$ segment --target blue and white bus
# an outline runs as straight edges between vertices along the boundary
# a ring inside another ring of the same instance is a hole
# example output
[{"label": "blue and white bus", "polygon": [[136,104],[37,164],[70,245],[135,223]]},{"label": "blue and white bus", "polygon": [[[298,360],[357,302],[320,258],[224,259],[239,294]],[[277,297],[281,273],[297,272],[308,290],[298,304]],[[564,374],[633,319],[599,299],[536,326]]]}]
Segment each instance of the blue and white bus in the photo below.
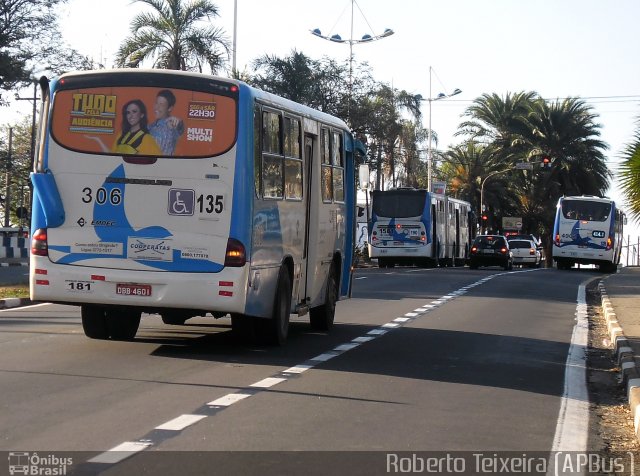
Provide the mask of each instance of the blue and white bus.
[{"label": "blue and white bus", "polygon": [[558,269],[569,269],[575,264],[589,264],[598,265],[603,272],[611,272],[615,271],[620,260],[623,237],[623,226],[626,221],[625,213],[618,208],[615,202],[611,199],[592,196],[566,196],[559,199],[554,223],[552,256],[557,265]]},{"label": "blue and white bus", "polygon": [[464,265],[475,228],[471,206],[468,202],[429,192],[425,189],[400,188],[383,191],[372,191],[372,213],[368,245],[369,257],[378,260],[378,266],[382,268],[398,265],[436,266],[441,265]]},{"label": "blue and white bus", "polygon": [[142,312],[159,313],[166,324],[182,324],[193,316],[230,316],[233,328],[281,345],[287,337],[290,313],[309,314],[312,327],[326,330],[333,324],[336,301],[350,293],[355,223],[354,153],[362,148],[342,120],[254,88],[239,81],[188,72],[133,69],[69,73],[51,81],[41,79],[43,103],[32,182],[34,189],[31,236],[30,291],[33,300],[81,305],[82,325],[88,338],[132,340],[137,332]]}]

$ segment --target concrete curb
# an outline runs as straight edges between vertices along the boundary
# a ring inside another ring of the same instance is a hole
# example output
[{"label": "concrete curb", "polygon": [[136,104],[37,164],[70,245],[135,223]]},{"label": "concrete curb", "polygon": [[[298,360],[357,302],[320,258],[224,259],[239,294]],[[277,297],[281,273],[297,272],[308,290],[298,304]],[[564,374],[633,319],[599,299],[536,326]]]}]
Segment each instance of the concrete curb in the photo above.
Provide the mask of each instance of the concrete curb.
[{"label": "concrete curb", "polygon": [[615,353],[617,362],[620,367],[620,374],[619,378],[626,391],[627,399],[634,421],[634,431],[638,440],[640,440],[640,371],[637,367],[635,361],[635,356],[627,338],[618,320],[604,285],[602,281],[597,285],[601,295],[601,303],[608,331],[609,337]]}]

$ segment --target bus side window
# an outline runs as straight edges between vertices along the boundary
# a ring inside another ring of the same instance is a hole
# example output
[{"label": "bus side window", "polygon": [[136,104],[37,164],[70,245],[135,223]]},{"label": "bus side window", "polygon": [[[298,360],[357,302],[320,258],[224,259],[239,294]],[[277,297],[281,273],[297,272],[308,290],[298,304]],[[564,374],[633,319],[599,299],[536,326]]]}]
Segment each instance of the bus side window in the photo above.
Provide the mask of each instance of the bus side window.
[{"label": "bus side window", "polygon": [[331,163],[332,163],[333,185],[334,200],[338,202],[344,202],[344,162],[343,137],[340,132],[333,132],[331,145],[332,147],[331,154],[332,158]]},{"label": "bus side window", "polygon": [[261,127],[261,110],[259,106],[256,106],[254,112],[254,185],[256,197],[261,198],[262,196],[261,182],[262,174],[262,164]]},{"label": "bus side window", "polygon": [[301,129],[300,120],[288,117],[285,118],[285,198],[298,200],[302,198],[303,188],[303,170],[301,154]]},{"label": "bus side window", "polygon": [[282,124],[281,115],[275,112],[271,112],[263,111],[262,118],[262,170],[263,192],[265,198],[283,198],[283,187],[284,169],[283,171]]},{"label": "bus side window", "polygon": [[323,202],[331,202],[333,199],[333,184],[330,149],[330,141],[329,130],[326,128],[321,128],[321,141],[320,145],[321,151],[321,164],[322,169],[321,173],[322,179],[322,196]]}]

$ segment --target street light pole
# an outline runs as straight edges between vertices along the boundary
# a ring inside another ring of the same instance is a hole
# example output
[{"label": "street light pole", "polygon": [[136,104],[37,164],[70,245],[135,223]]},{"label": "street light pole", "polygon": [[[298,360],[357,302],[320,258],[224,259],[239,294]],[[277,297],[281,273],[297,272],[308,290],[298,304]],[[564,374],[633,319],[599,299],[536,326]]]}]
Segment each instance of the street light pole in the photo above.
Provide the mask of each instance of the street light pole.
[{"label": "street light pole", "polygon": [[237,0],[234,0],[234,19],[233,36],[233,40],[232,63],[232,71],[234,75],[236,72],[236,68],[237,46]]},{"label": "street light pole", "polygon": [[371,36],[373,35],[367,34],[363,35],[361,39],[354,39],[353,35],[354,21],[354,8],[355,0],[351,0],[350,36],[348,40],[343,40],[339,34],[335,34],[329,37],[322,34],[319,28],[310,31],[313,35],[326,40],[337,43],[349,43],[349,64],[348,103],[347,118],[350,119],[350,105],[352,97],[353,79],[353,45],[355,44],[366,43],[374,41],[393,35],[394,31],[387,28],[382,34]]},{"label": "street light pole", "polygon": [[[515,167],[511,167],[500,171],[495,171],[489,174],[482,180],[481,185],[480,207],[480,211],[481,223],[482,221],[482,214],[484,210],[484,201],[483,196],[484,186],[487,180],[491,177],[495,175],[518,169],[522,170],[523,169],[529,169],[530,164],[519,163]],[[484,224],[482,222],[481,230],[481,234],[485,233]]]},{"label": "street light pole", "polygon": [[[503,173],[514,170],[533,170],[533,164],[524,162],[519,162],[513,167],[498,171],[495,171],[487,175],[481,182],[480,210],[480,216],[482,222],[482,214],[484,211],[484,206],[483,193],[485,182],[491,177],[495,175]],[[481,227],[481,232],[485,231],[484,230],[484,223]]]},{"label": "street light pole", "polygon": [[432,123],[431,125],[432,117],[432,68],[433,67],[429,66],[429,85],[428,108],[428,140],[427,163],[427,189],[430,193],[432,190]]},{"label": "street light pole", "polygon": [[34,79],[33,81],[34,87],[33,97],[20,97],[16,94],[15,99],[19,101],[24,100],[33,101],[32,120],[31,134],[30,145],[30,155],[31,165],[30,170],[33,170],[34,161],[35,143],[36,116],[36,110],[38,97],[37,94],[38,81]]},{"label": "street light pole", "polygon": [[[435,101],[452,97],[461,93],[460,89],[456,88],[451,94],[439,93],[437,97],[433,98],[432,95],[432,74],[433,70],[432,66],[429,66],[429,96],[426,100],[428,103],[428,133],[427,164],[427,188],[430,193],[432,190],[432,162],[433,164],[432,149],[432,102]],[[425,100],[420,95],[416,96],[419,100]]]}]

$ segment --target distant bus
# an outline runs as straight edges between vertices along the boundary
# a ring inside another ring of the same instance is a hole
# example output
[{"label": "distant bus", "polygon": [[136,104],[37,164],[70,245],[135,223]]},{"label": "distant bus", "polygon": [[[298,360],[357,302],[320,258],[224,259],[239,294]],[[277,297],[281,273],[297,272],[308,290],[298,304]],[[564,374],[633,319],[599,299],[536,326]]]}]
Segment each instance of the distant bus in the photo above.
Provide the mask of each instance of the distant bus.
[{"label": "distant bus", "polygon": [[30,274],[30,293],[33,300],[80,305],[84,334],[95,339],[132,339],[137,332],[142,312],[159,313],[166,324],[182,324],[192,316],[230,316],[233,329],[281,345],[287,337],[290,313],[309,314],[312,327],[326,330],[333,324],[336,301],[350,293],[355,225],[354,153],[362,149],[342,120],[230,79],[179,71],[130,69],[66,74],[53,81],[42,79],[43,112],[38,134],[37,156],[32,177],[34,188]]},{"label": "distant bus", "polygon": [[468,257],[469,246],[473,237],[474,221],[470,203],[438,194],[430,193],[423,189],[401,188],[384,191],[372,191],[372,213],[368,244],[369,258],[377,258],[379,267],[383,268],[398,265],[432,266],[463,265]]},{"label": "distant bus", "polygon": [[558,269],[569,269],[576,263],[597,265],[603,272],[611,272],[615,271],[620,260],[623,234],[623,225],[627,223],[624,212],[617,207],[615,202],[611,199],[592,196],[568,196],[559,198],[557,206],[553,235],[553,259],[557,264]]}]

